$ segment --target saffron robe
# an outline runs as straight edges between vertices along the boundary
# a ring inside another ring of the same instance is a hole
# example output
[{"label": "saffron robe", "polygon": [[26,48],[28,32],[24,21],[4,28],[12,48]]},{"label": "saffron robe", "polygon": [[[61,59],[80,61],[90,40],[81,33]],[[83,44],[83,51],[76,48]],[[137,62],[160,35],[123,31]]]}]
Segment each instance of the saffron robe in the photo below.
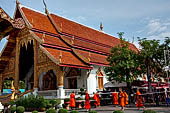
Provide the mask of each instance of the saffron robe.
[{"label": "saffron robe", "polygon": [[70,107],[76,107],[75,98],[75,94],[73,93],[71,93],[70,98]]},{"label": "saffron robe", "polygon": [[89,98],[90,100],[90,97],[88,93],[86,93],[85,100],[85,109],[87,109],[87,110],[91,108],[90,102]]},{"label": "saffron robe", "polygon": [[97,94],[94,94],[93,99],[96,100],[94,103],[95,106],[97,106]]},{"label": "saffron robe", "polygon": [[128,103],[128,96],[126,92],[124,92],[125,98],[125,105],[129,104]]},{"label": "saffron robe", "polygon": [[113,104],[117,105],[118,103],[118,93],[117,92],[113,92],[112,94]]},{"label": "saffron robe", "polygon": [[125,96],[123,92],[121,90],[120,95],[120,106],[123,107],[125,106]]},{"label": "saffron robe", "polygon": [[97,105],[100,106],[100,98],[98,93],[96,94],[97,98]]},{"label": "saffron robe", "polygon": [[137,102],[136,107],[138,107],[138,108],[143,106],[142,101],[142,96],[140,96],[141,94],[138,90],[136,94],[137,98]]}]

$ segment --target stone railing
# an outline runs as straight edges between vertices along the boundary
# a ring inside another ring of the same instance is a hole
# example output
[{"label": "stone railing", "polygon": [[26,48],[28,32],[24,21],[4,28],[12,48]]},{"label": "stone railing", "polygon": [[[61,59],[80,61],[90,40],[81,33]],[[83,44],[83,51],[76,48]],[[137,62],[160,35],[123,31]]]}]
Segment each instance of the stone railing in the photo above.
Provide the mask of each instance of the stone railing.
[{"label": "stone railing", "polygon": [[64,89],[65,91],[65,97],[69,97],[72,92],[75,92],[76,95],[79,95],[80,89]]},{"label": "stone railing", "polygon": [[59,91],[55,90],[48,90],[44,91],[38,91],[38,95],[42,96],[48,99],[58,98],[57,97],[57,92]]}]

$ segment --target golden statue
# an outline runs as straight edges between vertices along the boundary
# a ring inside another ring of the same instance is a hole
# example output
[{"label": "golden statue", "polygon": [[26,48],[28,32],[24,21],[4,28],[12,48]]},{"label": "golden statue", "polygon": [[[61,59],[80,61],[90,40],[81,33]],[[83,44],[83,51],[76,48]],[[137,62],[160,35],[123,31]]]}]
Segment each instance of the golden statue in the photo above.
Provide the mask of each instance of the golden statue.
[{"label": "golden statue", "polygon": [[11,96],[11,100],[14,100],[15,98],[15,88],[13,83],[14,83],[12,80],[11,85],[11,89],[12,95]]}]

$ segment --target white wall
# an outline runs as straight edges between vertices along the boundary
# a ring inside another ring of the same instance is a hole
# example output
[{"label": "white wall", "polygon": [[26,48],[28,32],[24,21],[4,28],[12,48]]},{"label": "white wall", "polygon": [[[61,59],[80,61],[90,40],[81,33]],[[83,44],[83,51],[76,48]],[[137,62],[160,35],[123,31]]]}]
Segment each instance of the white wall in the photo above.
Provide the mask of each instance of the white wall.
[{"label": "white wall", "polygon": [[[104,72],[103,67],[99,66],[93,65],[93,70],[91,70],[89,77],[87,79],[87,90],[89,94],[93,94],[92,93],[97,91],[98,87],[98,81],[96,72],[97,72],[100,67],[101,67],[103,74]],[[103,85],[108,82],[106,75],[104,73],[103,80]]]}]

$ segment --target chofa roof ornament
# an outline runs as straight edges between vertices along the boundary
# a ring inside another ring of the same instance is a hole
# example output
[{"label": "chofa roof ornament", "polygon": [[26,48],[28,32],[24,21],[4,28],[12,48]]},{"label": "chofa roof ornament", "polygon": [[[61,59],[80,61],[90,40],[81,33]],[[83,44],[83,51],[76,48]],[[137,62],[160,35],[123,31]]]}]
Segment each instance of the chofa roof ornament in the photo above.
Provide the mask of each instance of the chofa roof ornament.
[{"label": "chofa roof ornament", "polygon": [[47,14],[48,13],[47,6],[45,0],[43,0],[43,3],[45,7],[45,13]]}]

